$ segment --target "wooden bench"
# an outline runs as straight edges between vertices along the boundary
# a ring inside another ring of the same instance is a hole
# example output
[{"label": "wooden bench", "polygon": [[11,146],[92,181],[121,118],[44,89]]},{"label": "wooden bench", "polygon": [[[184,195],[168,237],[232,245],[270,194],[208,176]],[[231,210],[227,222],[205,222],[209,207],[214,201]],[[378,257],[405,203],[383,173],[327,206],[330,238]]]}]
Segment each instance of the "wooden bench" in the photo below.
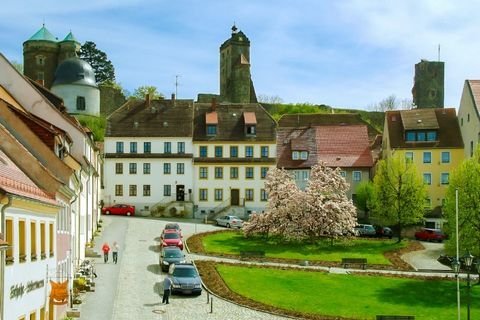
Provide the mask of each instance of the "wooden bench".
[{"label": "wooden bench", "polygon": [[363,268],[361,269],[365,269],[367,265],[367,259],[365,258],[342,258],[342,260],[341,264],[344,268],[348,268],[351,265],[359,265]]},{"label": "wooden bench", "polygon": [[391,315],[377,315],[376,318],[376,320],[414,320],[415,318],[415,316],[409,316]]},{"label": "wooden bench", "polygon": [[264,258],[265,256],[265,252],[263,251],[240,251],[240,255],[241,259],[254,258]]}]

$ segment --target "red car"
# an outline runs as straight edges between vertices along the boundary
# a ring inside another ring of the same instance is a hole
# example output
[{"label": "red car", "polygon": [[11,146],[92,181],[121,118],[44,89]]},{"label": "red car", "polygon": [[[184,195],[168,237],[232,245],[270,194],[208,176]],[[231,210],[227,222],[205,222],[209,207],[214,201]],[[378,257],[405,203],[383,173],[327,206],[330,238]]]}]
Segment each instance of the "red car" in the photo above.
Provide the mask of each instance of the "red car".
[{"label": "red car", "polygon": [[108,207],[104,207],[101,209],[102,213],[108,215],[112,214],[119,215],[125,215],[130,216],[135,214],[135,206],[123,204],[115,204],[115,205]]},{"label": "red car", "polygon": [[441,242],[448,237],[440,230],[438,229],[431,229],[425,228],[415,233],[415,240],[432,241]]},{"label": "red car", "polygon": [[161,245],[162,247],[171,246],[175,246],[183,250],[183,246],[182,237],[176,230],[164,230],[164,231],[161,237],[162,244]]}]

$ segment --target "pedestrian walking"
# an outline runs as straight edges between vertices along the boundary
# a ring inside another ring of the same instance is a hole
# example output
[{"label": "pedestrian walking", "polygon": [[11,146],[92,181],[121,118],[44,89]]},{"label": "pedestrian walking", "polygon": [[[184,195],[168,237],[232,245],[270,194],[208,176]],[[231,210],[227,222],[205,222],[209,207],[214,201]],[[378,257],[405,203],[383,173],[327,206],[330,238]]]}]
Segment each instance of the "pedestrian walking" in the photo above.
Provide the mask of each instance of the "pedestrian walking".
[{"label": "pedestrian walking", "polygon": [[117,264],[118,256],[119,246],[117,242],[115,240],[112,246],[112,255],[113,261],[116,265]]},{"label": "pedestrian walking", "polygon": [[163,296],[162,303],[169,304],[169,298],[171,286],[171,281],[169,277],[167,277],[169,276],[165,277],[163,285],[164,292]]},{"label": "pedestrian walking", "polygon": [[102,250],[104,254],[104,262],[107,263],[108,261],[108,257],[110,249],[110,248],[107,242],[105,242],[102,247]]}]

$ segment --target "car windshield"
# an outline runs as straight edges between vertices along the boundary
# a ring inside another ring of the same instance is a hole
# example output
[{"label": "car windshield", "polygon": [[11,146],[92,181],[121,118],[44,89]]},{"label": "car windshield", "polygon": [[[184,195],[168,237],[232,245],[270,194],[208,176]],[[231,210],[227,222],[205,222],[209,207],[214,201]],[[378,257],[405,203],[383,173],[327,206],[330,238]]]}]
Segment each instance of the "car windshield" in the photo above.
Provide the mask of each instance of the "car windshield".
[{"label": "car windshield", "polygon": [[230,216],[230,220],[235,220],[233,219],[240,220],[237,216],[236,216]]},{"label": "car windshield", "polygon": [[179,239],[179,235],[176,233],[166,233],[165,235],[164,233],[164,238],[167,239]]},{"label": "car windshield", "polygon": [[173,271],[173,276],[178,277],[196,277],[197,275],[197,273],[195,269],[193,268],[175,268],[174,273]]},{"label": "car windshield", "polygon": [[169,250],[165,252],[165,257],[168,258],[181,258],[182,256],[182,252],[178,250]]}]

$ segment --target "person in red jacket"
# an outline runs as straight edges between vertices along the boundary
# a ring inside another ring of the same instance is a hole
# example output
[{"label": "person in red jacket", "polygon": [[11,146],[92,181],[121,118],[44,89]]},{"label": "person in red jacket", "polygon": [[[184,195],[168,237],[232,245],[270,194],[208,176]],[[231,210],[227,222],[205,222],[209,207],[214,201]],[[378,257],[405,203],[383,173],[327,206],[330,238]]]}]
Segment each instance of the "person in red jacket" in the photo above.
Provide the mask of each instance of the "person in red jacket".
[{"label": "person in red jacket", "polygon": [[108,257],[110,249],[110,248],[107,242],[105,242],[102,247],[102,250],[104,254],[104,262],[107,263],[108,261]]}]

